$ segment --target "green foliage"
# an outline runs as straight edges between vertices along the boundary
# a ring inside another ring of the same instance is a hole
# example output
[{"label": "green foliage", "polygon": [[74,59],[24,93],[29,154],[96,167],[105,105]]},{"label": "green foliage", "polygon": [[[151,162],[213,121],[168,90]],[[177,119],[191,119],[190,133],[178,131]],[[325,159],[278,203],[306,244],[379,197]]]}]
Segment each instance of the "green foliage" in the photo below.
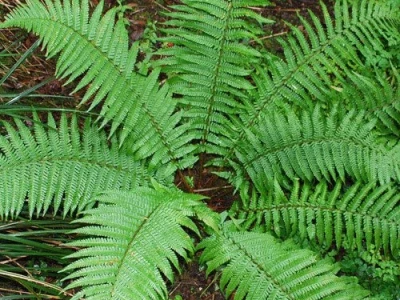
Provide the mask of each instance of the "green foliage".
[{"label": "green foliage", "polygon": [[323,21],[310,12],[311,22],[300,18],[305,31],[301,31],[298,27],[292,27],[293,35],[286,39],[279,39],[285,54],[285,61],[274,57],[266,57],[273,62],[268,64],[269,69],[267,74],[261,67],[259,71],[262,76],[258,81],[261,93],[260,98],[259,111],[266,111],[271,109],[270,105],[284,105],[288,103],[305,108],[314,106],[316,101],[321,102],[328,106],[331,101],[331,87],[335,81],[339,81],[341,85],[347,85],[346,81],[353,71],[360,72],[365,72],[366,65],[365,61],[378,57],[387,57],[386,44],[399,45],[398,28],[398,17],[395,9],[386,1],[351,1],[355,4],[350,6],[348,1],[336,1],[334,8],[334,21],[325,5],[321,5],[323,13]]},{"label": "green foliage", "polygon": [[163,71],[170,75],[171,90],[182,97],[179,102],[186,111],[185,115],[189,120],[192,129],[198,129],[197,138],[204,144],[209,142],[218,143],[221,133],[229,132],[225,125],[230,118],[238,115],[242,109],[241,103],[247,96],[246,91],[253,89],[253,86],[245,77],[250,75],[255,65],[259,63],[260,52],[244,43],[238,43],[239,40],[247,40],[255,38],[261,31],[260,25],[269,21],[247,7],[258,1],[228,1],[222,0],[210,1],[188,0],[182,2],[184,5],[172,6],[177,11],[167,14],[172,20],[165,22],[168,27],[165,31],[167,36],[160,40],[172,43],[173,47],[159,50],[158,54],[168,56],[157,63],[163,65]]},{"label": "green foliage", "polygon": [[[306,181],[317,180],[339,180],[344,181],[346,176],[358,180],[387,183],[393,179],[398,181],[399,175],[398,160],[399,156],[398,147],[388,148],[377,142],[371,134],[371,131],[374,127],[374,122],[365,122],[364,112],[357,113],[353,110],[349,111],[346,115],[339,117],[335,110],[324,115],[317,105],[313,111],[303,111],[299,118],[292,110],[285,114],[275,112],[261,117],[259,123],[246,131],[246,137],[236,145],[235,153],[239,160],[239,165],[235,165],[235,168],[244,168],[260,192],[267,188],[274,178],[285,177],[289,179],[294,178],[299,178]],[[239,178],[243,178],[243,171],[238,170]]]},{"label": "green foliage", "polygon": [[[167,100],[171,95],[166,85],[159,89],[157,69],[147,76],[143,76],[134,71],[138,50],[137,43],[129,47],[128,35],[122,18],[115,21],[118,8],[111,9],[102,17],[103,4],[102,0],[89,19],[89,7],[88,0],[82,1],[46,1],[46,6],[38,0],[33,0],[15,10],[8,16],[8,20],[2,26],[19,26],[40,35],[49,57],[60,55],[57,62],[57,77],[62,78],[68,78],[67,83],[72,81],[85,73],[76,87],[75,92],[89,85],[80,104],[91,101],[90,110],[97,106],[100,102],[104,102],[100,113],[103,117],[101,127],[112,120],[110,135],[114,134],[118,127],[123,127],[118,133],[121,145],[129,135],[129,141],[135,141],[130,150],[137,159],[141,159],[152,156],[151,165],[159,169],[158,172],[167,172],[164,176],[172,174],[178,166],[182,168],[193,163],[195,158],[190,155],[194,147],[189,143],[193,136],[182,134],[188,130],[188,124],[178,124],[182,116],[181,112],[175,110],[175,101]],[[164,168],[167,156],[172,163],[169,168]],[[179,157],[184,159],[178,163]]]},{"label": "green foliage", "polygon": [[343,258],[340,264],[341,268],[341,271],[348,275],[352,275],[357,276],[360,280],[362,285],[369,290],[370,290],[375,299],[398,299],[400,296],[400,260],[392,260],[388,257],[382,255],[375,248],[368,251],[363,251],[360,253],[351,252]]},{"label": "green foliage", "polygon": [[323,181],[316,185],[304,184],[300,186],[299,181],[296,181],[289,195],[276,183],[275,187],[268,195],[262,196],[258,199],[245,199],[240,207],[232,209],[231,213],[243,221],[242,228],[256,228],[260,230],[273,232],[276,236],[286,239],[292,237],[296,237],[301,240],[308,239],[314,241],[322,247],[328,249],[334,245],[337,249],[343,247],[353,250],[356,246],[359,251],[372,248],[382,249],[387,253],[391,250],[392,256],[399,257],[400,243],[400,225],[398,221],[400,213],[400,197],[397,186],[390,185],[378,186],[374,183],[364,184],[360,182],[345,187],[338,181],[334,187],[329,187],[327,183]]},{"label": "green foliage", "polygon": [[[293,25],[291,35],[280,41],[283,52],[281,56],[264,48],[259,38],[270,21],[254,11],[252,7],[267,4],[260,0],[184,0],[181,5],[173,6],[163,27],[163,47],[155,52],[137,42],[130,45],[123,13],[127,7],[121,5],[103,14],[103,0],[90,12],[88,0],[29,0],[8,15],[0,27],[20,27],[38,35],[49,57],[58,56],[56,76],[78,83],[74,91],[85,90],[80,104],[90,103],[90,110],[99,111],[100,117],[93,123],[89,117],[63,113],[33,114],[33,125],[16,117],[4,121],[0,138],[0,217],[4,220],[18,217],[25,208],[32,219],[48,213],[75,218],[74,241],[68,245],[80,249],[67,257],[75,261],[65,267],[67,288],[75,291],[74,299],[167,299],[168,286],[183,263],[193,258],[196,251],[202,251],[200,262],[207,266],[207,273],[221,271],[220,285],[226,296],[239,299],[366,299],[370,293],[377,298],[399,296],[368,283],[368,277],[358,271],[374,264],[373,277],[396,286],[400,244],[399,167],[399,86],[397,49],[400,44],[400,8],[394,1],[336,0],[333,14],[322,4],[322,19],[310,12],[309,18],[300,18],[303,30]],[[202,196],[180,192],[173,186],[175,172],[191,191],[199,179],[183,172],[199,161],[202,166],[209,157],[215,171],[234,185],[241,198],[230,210],[218,215],[202,202]],[[346,254],[338,264],[323,256],[333,251]],[[146,59],[138,59],[139,49],[145,49]],[[302,249],[308,245],[316,251]]]},{"label": "green foliage", "polygon": [[354,279],[344,277],[340,278],[335,276],[335,266],[326,260],[319,260],[313,251],[301,250],[295,245],[291,243],[277,243],[273,237],[266,233],[232,232],[231,229],[226,232],[210,237],[202,241],[199,245],[200,249],[204,248],[200,261],[208,265],[208,273],[224,265],[220,282],[228,297],[235,291],[235,299],[268,299],[272,297],[278,299],[323,299],[328,292],[332,299],[364,299],[368,292],[360,288]]},{"label": "green foliage", "polygon": [[284,59],[267,52],[262,58],[264,62],[251,74],[256,85],[256,95],[250,99],[246,106],[246,113],[239,113],[241,121],[233,123],[235,130],[230,133],[230,140],[221,144],[217,151],[223,158],[219,164],[226,166],[227,162],[232,159],[237,145],[245,137],[247,130],[263,120],[263,115],[278,110],[301,110],[311,111],[318,102],[323,107],[330,111],[335,103],[341,105],[346,101],[353,101],[340,94],[335,93],[335,89],[349,86],[348,80],[354,73],[369,74],[365,61],[386,55],[385,47],[389,44],[396,48],[400,44],[398,29],[399,24],[398,11],[393,3],[386,1],[371,1],[355,0],[351,6],[347,0],[335,2],[333,19],[325,5],[321,4],[323,15],[323,21],[310,12],[311,22],[301,18],[303,31],[296,27],[292,27],[293,34],[286,39],[279,39],[284,53]]},{"label": "green foliage", "polygon": [[98,236],[70,243],[70,246],[86,247],[68,257],[80,259],[70,265],[64,270],[75,269],[76,271],[65,279],[77,279],[66,288],[85,287],[82,291],[76,294],[72,299],[79,299],[83,297],[87,299],[128,299],[133,297],[154,299],[167,297],[167,291],[163,276],[172,281],[174,276],[173,267],[180,270],[178,256],[188,259],[188,254],[193,254],[194,248],[193,241],[183,226],[198,234],[198,229],[190,218],[194,213],[193,207],[204,204],[198,201],[202,196],[163,189],[157,191],[147,188],[138,188],[131,192],[119,192],[115,191],[102,194],[97,200],[107,204],[85,212],[85,216],[77,221],[91,226],[76,229],[74,232],[91,236]]},{"label": "green foliage", "polygon": [[46,124],[42,124],[35,113],[33,126],[29,126],[19,119],[14,119],[15,127],[8,122],[3,122],[3,128],[7,132],[0,137],[0,144],[1,154],[0,159],[1,169],[0,173],[2,196],[0,204],[0,214],[2,218],[16,217],[20,212],[28,198],[29,216],[45,214],[51,206],[55,213],[65,215],[70,212],[81,211],[89,204],[95,194],[105,189],[116,189],[128,190],[147,183],[150,177],[145,167],[118,148],[118,144],[115,137],[108,142],[105,133],[99,130],[91,123],[90,118],[86,118],[84,126],[79,126],[77,118],[74,114],[69,122],[66,115],[62,114],[58,125],[50,113]]}]

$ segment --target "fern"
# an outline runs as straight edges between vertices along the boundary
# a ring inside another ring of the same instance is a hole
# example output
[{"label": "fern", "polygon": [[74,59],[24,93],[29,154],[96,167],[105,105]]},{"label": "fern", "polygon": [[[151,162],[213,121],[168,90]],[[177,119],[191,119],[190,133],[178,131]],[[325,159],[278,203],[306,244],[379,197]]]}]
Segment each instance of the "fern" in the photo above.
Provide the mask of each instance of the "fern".
[{"label": "fern", "polygon": [[102,194],[98,199],[101,203],[107,203],[98,208],[86,211],[85,216],[77,221],[91,225],[76,230],[77,233],[94,236],[80,241],[72,242],[69,246],[87,247],[69,256],[79,260],[69,265],[65,270],[76,270],[65,279],[76,279],[67,288],[84,287],[82,291],[77,293],[72,299],[116,299],[163,299],[167,298],[167,290],[162,276],[172,280],[174,276],[174,269],[180,270],[178,256],[188,260],[188,255],[193,254],[194,246],[192,239],[185,231],[184,226],[199,235],[198,229],[190,218],[195,214],[195,206],[205,205],[197,200],[203,197],[164,189],[156,190],[145,188],[139,188],[132,192],[111,192]]},{"label": "fern", "polygon": [[339,278],[332,274],[337,268],[327,261],[320,260],[310,251],[297,249],[292,243],[285,243],[281,244],[268,234],[243,232],[233,232],[226,229],[224,233],[204,239],[198,247],[204,249],[200,260],[208,265],[207,274],[224,265],[221,278],[221,287],[229,298],[235,290],[235,299],[363,299],[369,293],[362,289],[350,278]]},{"label": "fern", "polygon": [[315,178],[319,180],[344,180],[349,176],[358,180],[386,183],[393,179],[398,179],[398,148],[387,149],[375,141],[370,132],[374,126],[373,122],[365,123],[363,114],[352,111],[341,119],[335,111],[325,117],[317,106],[312,113],[304,112],[299,119],[293,112],[289,112],[287,116],[276,113],[262,117],[260,124],[246,131],[246,137],[237,146],[235,153],[241,164],[235,164],[238,185],[242,184],[240,180],[245,178],[243,168],[247,172],[259,191],[263,192],[270,187],[275,177],[283,180],[287,178],[299,178],[310,181]]},{"label": "fern", "polygon": [[184,5],[172,6],[177,11],[167,14],[173,19],[165,23],[169,26],[165,29],[167,36],[160,40],[172,43],[174,47],[160,50],[157,54],[168,56],[156,64],[164,65],[163,71],[170,75],[170,82],[173,92],[183,96],[180,103],[186,111],[185,115],[191,124],[191,128],[196,129],[198,138],[202,145],[209,142],[220,144],[220,134],[230,130],[225,125],[229,118],[238,114],[242,111],[241,100],[247,97],[246,91],[255,88],[245,77],[251,74],[254,65],[258,63],[260,54],[256,49],[239,42],[244,39],[254,39],[261,29],[248,20],[256,21],[260,24],[271,22],[247,8],[249,6],[264,3],[259,1],[235,1],[219,0],[211,1],[183,0]]},{"label": "fern", "polygon": [[83,130],[79,128],[77,117],[73,116],[69,124],[66,115],[62,115],[58,125],[50,113],[47,124],[42,124],[36,114],[34,118],[34,123],[31,128],[18,119],[14,120],[16,128],[7,122],[3,122],[4,129],[8,132],[0,137],[0,179],[0,188],[1,192],[0,213],[1,218],[15,217],[19,214],[24,204],[28,202],[30,216],[46,213],[51,205],[56,214],[61,209],[63,215],[83,210],[90,202],[92,197],[104,189],[119,189],[128,190],[141,185],[145,185],[150,175],[143,164],[133,161],[124,151],[119,151],[116,139],[112,139],[109,146],[106,140],[106,135],[91,124],[90,119],[86,119]]},{"label": "fern", "polygon": [[400,210],[398,188],[391,185],[377,186],[372,183],[363,185],[359,182],[351,186],[345,187],[339,181],[333,188],[329,188],[326,182],[321,182],[315,187],[309,184],[300,185],[297,180],[289,195],[286,195],[279,185],[275,184],[275,189],[265,196],[259,198],[255,197],[244,199],[241,207],[232,210],[233,215],[244,221],[242,228],[256,228],[274,232],[278,237],[283,238],[297,237],[301,240],[307,239],[315,241],[324,248],[328,249],[334,244],[338,250],[344,245],[348,250],[357,247],[359,252],[364,249],[383,248],[387,254],[390,250],[394,256],[399,256],[400,242],[400,225],[399,218]]},{"label": "fern", "polygon": [[257,87],[252,103],[246,106],[246,113],[241,113],[242,125],[235,124],[239,129],[232,133],[230,143],[225,144],[227,150],[218,152],[224,157],[222,161],[216,161],[220,165],[224,165],[233,157],[236,146],[245,136],[247,128],[253,128],[262,118],[261,116],[267,112],[281,107],[286,108],[290,105],[309,111],[314,108],[316,100],[323,106],[328,106],[332,97],[332,87],[337,79],[345,85],[348,75],[353,71],[362,72],[365,68],[365,60],[376,55],[391,56],[385,52],[385,43],[400,44],[400,38],[398,32],[400,21],[398,17],[398,9],[394,9],[394,4],[382,1],[356,0],[350,7],[347,0],[335,1],[334,20],[325,5],[321,3],[324,19],[320,21],[314,14],[310,13],[312,24],[301,18],[305,33],[296,27],[292,27],[294,34],[286,39],[280,39],[284,52],[284,60],[269,54],[265,55],[266,62],[257,68],[257,74],[252,75]]},{"label": "fern", "polygon": [[[74,223],[83,225],[73,232],[78,239],[68,245],[80,249],[68,258],[75,260],[65,268],[67,289],[75,289],[74,299],[167,299],[168,283],[173,282],[175,273],[199,251],[208,274],[215,271],[222,272],[220,285],[227,298],[242,299],[364,299],[370,295],[358,285],[356,279],[340,276],[338,267],[310,250],[301,249],[301,243],[308,242],[323,254],[331,250],[360,252],[377,248],[394,261],[399,258],[400,238],[398,183],[399,179],[399,101],[397,63],[392,53],[400,43],[399,7],[394,1],[344,0],[336,1],[332,15],[322,3],[322,19],[310,12],[309,19],[299,18],[304,30],[291,26],[292,33],[280,42],[283,52],[282,58],[263,48],[259,38],[270,21],[256,13],[253,6],[267,4],[257,0],[184,0],[169,13],[160,40],[168,45],[154,52],[149,73],[138,69],[140,43],[130,44],[122,15],[125,7],[113,8],[103,15],[103,0],[90,12],[88,0],[29,0],[7,16],[0,28],[20,27],[38,35],[49,57],[58,57],[56,75],[67,83],[78,82],[75,91],[85,89],[79,108],[89,104],[89,110],[100,109],[100,118],[93,123],[90,118],[64,114],[39,117],[35,112],[32,126],[17,118],[6,121],[0,139],[0,219],[17,218],[27,205],[29,217],[39,217],[52,209],[54,214],[80,216]],[[183,193],[171,187],[176,171],[188,190],[196,190],[198,178],[206,171],[204,161],[213,158],[213,172],[229,179],[239,192],[241,198],[231,210],[218,215],[202,202],[203,196]],[[185,181],[185,170],[198,161],[201,169],[187,172],[195,175],[194,188]],[[377,55],[388,61],[386,68],[375,64]]]},{"label": "fern", "polygon": [[[138,45],[134,44],[128,49],[128,37],[123,18],[115,22],[117,11],[116,7],[110,10],[102,17],[103,1],[96,7],[90,19],[88,0],[80,1],[76,0],[54,1],[46,0],[46,7],[38,0],[31,0],[19,7],[7,16],[7,20],[0,26],[4,27],[18,26],[38,34],[43,40],[42,45],[47,48],[47,55],[51,57],[60,53],[57,65],[57,76],[61,78],[69,77],[67,83],[85,74],[74,91],[89,86],[80,104],[87,103],[94,94],[89,111],[103,101],[101,114],[104,118],[102,126],[112,120],[111,134],[115,133],[116,129],[122,126],[120,134],[120,143],[124,142],[127,137],[131,135],[130,140],[135,140],[135,145],[131,150],[139,160],[153,155],[152,163],[161,169],[167,156],[173,163],[173,167],[168,168],[165,176],[170,176],[178,167],[183,168],[193,163],[195,159],[189,154],[194,148],[189,143],[192,137],[182,134],[187,131],[188,125],[182,124],[178,125],[181,118],[181,113],[176,111],[174,101],[164,101],[171,96],[166,85],[160,89],[158,85],[158,74],[156,70],[147,77],[139,75],[134,69],[138,52]],[[178,160],[185,156],[183,161]]]},{"label": "fern", "polygon": [[378,119],[377,132],[390,138],[392,135],[396,137],[400,136],[399,124],[400,126],[400,97],[399,80],[398,75],[394,78],[394,82],[391,84],[381,75],[375,73],[373,77],[360,75],[360,74],[349,75],[349,79],[351,79],[352,85],[346,85],[344,89],[339,93],[343,93],[343,97],[347,102],[345,107],[353,108],[359,110],[366,110],[366,116],[372,119]]},{"label": "fern", "polygon": [[[305,33],[296,27],[292,27],[293,35],[286,40],[280,39],[285,55],[285,61],[279,60],[274,60],[269,64],[271,75],[265,74],[259,81],[261,94],[259,106],[267,111],[268,105],[277,103],[282,99],[303,107],[314,106],[309,101],[315,99],[324,102],[334,79],[344,82],[351,71],[364,71],[366,60],[374,56],[389,56],[385,49],[385,43],[399,44],[398,31],[399,21],[391,5],[385,2],[377,1],[356,0],[350,7],[347,0],[335,1],[334,14],[334,24],[325,4],[321,5],[324,17],[323,23],[311,12],[312,24],[301,18]],[[266,72],[260,69],[261,73]]]}]

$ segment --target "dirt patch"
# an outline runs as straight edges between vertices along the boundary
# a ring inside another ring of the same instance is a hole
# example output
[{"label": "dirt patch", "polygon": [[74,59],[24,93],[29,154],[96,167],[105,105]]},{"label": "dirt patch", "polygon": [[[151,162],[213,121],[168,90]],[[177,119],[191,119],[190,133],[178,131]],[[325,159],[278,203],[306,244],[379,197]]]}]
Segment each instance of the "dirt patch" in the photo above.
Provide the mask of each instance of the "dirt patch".
[{"label": "dirt patch", "polygon": [[170,299],[179,300],[177,299],[192,300],[221,300],[225,299],[221,292],[219,291],[218,282],[219,276],[210,276],[206,279],[205,271],[195,262],[189,264],[183,273],[178,279],[174,285],[170,289]]}]

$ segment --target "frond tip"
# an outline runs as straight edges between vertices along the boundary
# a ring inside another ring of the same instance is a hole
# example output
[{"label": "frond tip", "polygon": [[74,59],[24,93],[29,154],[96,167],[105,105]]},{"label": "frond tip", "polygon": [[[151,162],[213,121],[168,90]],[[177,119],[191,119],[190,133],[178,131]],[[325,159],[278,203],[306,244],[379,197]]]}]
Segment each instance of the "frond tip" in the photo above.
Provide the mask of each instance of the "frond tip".
[{"label": "frond tip", "polygon": [[167,290],[163,275],[172,282],[174,269],[179,270],[178,256],[187,259],[188,255],[193,253],[194,247],[192,239],[184,229],[184,227],[198,234],[198,229],[190,218],[203,203],[198,201],[203,196],[185,194],[179,191],[165,189],[161,190],[155,190],[148,188],[139,188],[129,192],[109,191],[99,197],[100,203],[106,203],[95,209],[86,211],[84,217],[76,222],[94,225],[77,229],[75,233],[93,236],[83,240],[71,243],[72,246],[87,247],[69,257],[80,259],[70,265],[64,270],[75,270],[65,279],[75,279],[66,289],[81,287],[81,291],[72,298],[79,299],[83,297],[88,300],[133,299],[167,299]]},{"label": "frond tip", "polygon": [[266,233],[236,232],[225,232],[224,234],[212,236],[200,243],[199,248],[204,249],[201,259],[202,263],[207,262],[207,274],[222,266],[223,268],[220,282],[221,288],[225,291],[227,298],[235,292],[235,300],[245,299],[252,300],[275,299],[294,299],[298,300],[305,299],[346,299],[350,300],[363,299],[368,295],[368,291],[363,290],[352,278],[334,276],[336,269],[334,265],[325,260],[319,260],[313,252],[308,250],[300,250],[290,243],[278,243],[273,237]]}]

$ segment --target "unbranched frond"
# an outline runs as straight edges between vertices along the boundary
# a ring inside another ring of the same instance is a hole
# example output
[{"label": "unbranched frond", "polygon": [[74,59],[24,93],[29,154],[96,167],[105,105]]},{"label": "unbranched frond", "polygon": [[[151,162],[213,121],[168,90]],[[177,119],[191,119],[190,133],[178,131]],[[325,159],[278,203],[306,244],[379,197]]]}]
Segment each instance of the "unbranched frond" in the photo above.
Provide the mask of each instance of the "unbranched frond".
[{"label": "unbranched frond", "polygon": [[[0,27],[21,27],[40,36],[49,57],[59,54],[57,65],[57,75],[62,78],[67,77],[69,82],[82,76],[75,91],[88,86],[81,103],[85,103],[91,100],[90,110],[103,101],[101,112],[103,119],[102,126],[112,121],[111,134],[121,127],[120,144],[127,139],[131,142],[135,140],[135,146],[131,149],[137,160],[154,155],[152,164],[160,166],[168,161],[173,162],[166,175],[170,175],[177,168],[183,168],[193,163],[195,159],[189,154],[193,149],[189,142],[191,137],[182,133],[187,131],[188,124],[179,126],[181,115],[175,108],[175,101],[171,100],[167,84],[160,89],[157,70],[145,77],[134,72],[134,68],[138,51],[138,45],[134,44],[129,48],[128,34],[122,18],[117,20],[117,8],[111,9],[102,17],[103,1],[101,1],[89,18],[89,0],[72,0],[56,1],[46,0],[44,5],[38,0],[28,0],[26,4],[20,6],[6,16],[6,22],[2,23]],[[184,157],[183,161],[179,160]]]},{"label": "unbranched frond", "polygon": [[293,187],[287,195],[276,182],[274,189],[268,195],[243,198],[240,208],[233,209],[232,213],[237,218],[243,220],[242,227],[249,230],[260,229],[271,232],[284,239],[294,237],[302,240],[306,239],[314,241],[323,248],[328,249],[334,245],[338,248],[343,247],[351,250],[356,248],[360,251],[364,249],[384,249],[385,253],[390,253],[397,258],[400,254],[400,196],[398,187],[393,185],[377,186],[372,183],[365,185],[359,182],[348,187],[338,181],[332,189],[326,182],[322,182],[317,185],[305,184],[300,185],[296,180]]},{"label": "unbranched frond", "polygon": [[334,16],[331,16],[326,6],[321,2],[323,17],[322,21],[310,11],[311,23],[301,17],[304,31],[297,27],[292,26],[292,35],[284,39],[280,39],[284,52],[284,60],[271,55],[266,56],[265,65],[261,65],[257,68],[258,72],[253,77],[256,84],[258,96],[247,107],[247,112],[241,115],[243,125],[231,136],[232,142],[226,144],[227,152],[220,152],[225,156],[224,162],[232,158],[236,144],[240,142],[245,135],[247,129],[251,128],[260,122],[263,113],[282,107],[299,108],[309,110],[313,108],[316,102],[320,102],[322,107],[328,105],[334,91],[332,87],[337,82],[342,82],[345,86],[348,74],[354,71],[362,73],[365,67],[365,60],[378,56],[387,57],[391,56],[386,50],[385,45],[389,44],[393,45],[400,44],[400,30],[399,7],[385,1],[367,0],[354,0],[350,6],[347,0],[340,0],[335,2]]},{"label": "unbranched frond", "polygon": [[237,184],[240,185],[246,174],[246,171],[261,194],[277,178],[281,180],[299,178],[306,181],[319,180],[345,180],[346,175],[365,182],[377,182],[386,183],[393,179],[399,179],[399,151],[397,147],[388,149],[379,143],[370,132],[375,122],[365,122],[365,115],[361,112],[356,114],[355,111],[351,111],[342,117],[334,110],[326,116],[317,106],[311,114],[305,110],[299,118],[291,111],[286,114],[274,113],[262,117],[259,124],[251,129],[246,130],[246,137],[237,146],[235,151],[240,163],[232,163],[237,172]]},{"label": "unbranched frond", "polygon": [[60,213],[60,208],[64,216],[69,212],[80,211],[88,205],[96,193],[108,189],[131,189],[139,185],[145,185],[148,180],[148,176],[144,166],[119,150],[117,141],[114,137],[108,145],[106,134],[90,123],[90,118],[86,120],[84,127],[78,125],[76,116],[72,117],[70,125],[66,116],[62,115],[58,125],[50,113],[47,124],[42,124],[36,115],[34,125],[29,126],[19,119],[14,119],[15,127],[10,123],[3,122],[5,133],[0,136],[0,218],[16,217],[26,202],[28,206],[30,215],[45,213],[52,204],[55,213]]},{"label": "unbranched frond", "polygon": [[[211,141],[215,144],[219,144],[220,136],[226,135],[229,130],[225,125],[230,118],[239,114],[242,109],[241,103],[242,99],[247,97],[246,91],[255,87],[245,78],[251,73],[260,57],[260,52],[242,41],[255,39],[260,30],[260,25],[269,21],[247,7],[253,5],[262,4],[263,1],[248,0],[244,1],[218,0],[209,1],[197,0],[184,0],[182,5],[173,6],[176,12],[168,13],[171,20],[166,22],[168,27],[165,31],[167,35],[163,40],[174,46],[159,51],[159,53],[168,56],[157,63],[164,65],[163,69],[170,77],[169,82],[172,86],[173,92],[183,96],[179,103],[188,110],[185,115],[193,128],[198,132],[198,138],[203,144]],[[260,23],[257,28],[254,21]]]},{"label": "unbranched frond", "polygon": [[294,299],[298,300],[323,299],[364,299],[368,293],[355,283],[354,279],[343,277],[338,277],[333,274],[338,270],[334,265],[325,260],[321,260],[310,250],[301,250],[291,243],[279,243],[270,235],[266,233],[238,232],[231,232],[227,231],[222,234],[216,235],[203,240],[199,245],[199,249],[204,249],[201,258],[201,262],[207,263],[207,274],[223,266],[220,282],[221,289],[225,291],[227,298],[234,293],[234,300],[246,299],[250,300],[271,299]]},{"label": "unbranched frond", "polygon": [[174,269],[179,270],[179,257],[186,259],[194,250],[193,240],[185,230],[185,227],[198,234],[198,229],[190,218],[195,214],[196,207],[205,205],[199,201],[202,196],[185,194],[179,191],[163,189],[155,190],[148,188],[137,188],[130,192],[114,191],[106,192],[97,199],[102,204],[97,208],[86,211],[84,217],[76,222],[86,223],[91,225],[75,230],[76,233],[90,235],[89,238],[71,243],[71,246],[86,247],[69,257],[79,259],[68,266],[65,270],[75,270],[65,279],[75,279],[66,289],[78,287],[83,288],[71,299],[92,299],[96,300],[141,299],[166,299],[168,295],[164,277],[172,281],[174,276]]}]

